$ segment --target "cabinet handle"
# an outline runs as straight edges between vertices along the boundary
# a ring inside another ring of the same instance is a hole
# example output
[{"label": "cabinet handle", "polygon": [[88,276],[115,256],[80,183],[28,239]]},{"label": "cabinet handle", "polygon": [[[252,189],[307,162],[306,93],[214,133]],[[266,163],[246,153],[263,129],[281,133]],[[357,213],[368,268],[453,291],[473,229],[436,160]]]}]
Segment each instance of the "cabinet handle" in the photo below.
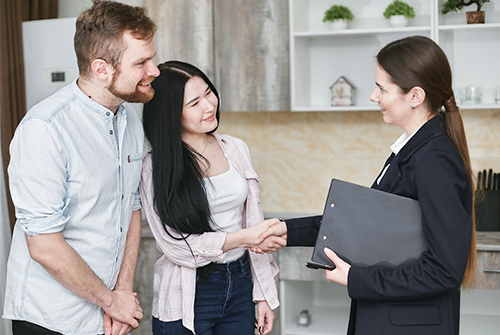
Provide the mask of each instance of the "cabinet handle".
[{"label": "cabinet handle", "polygon": [[483,269],[483,272],[492,273],[500,273],[500,269]]}]

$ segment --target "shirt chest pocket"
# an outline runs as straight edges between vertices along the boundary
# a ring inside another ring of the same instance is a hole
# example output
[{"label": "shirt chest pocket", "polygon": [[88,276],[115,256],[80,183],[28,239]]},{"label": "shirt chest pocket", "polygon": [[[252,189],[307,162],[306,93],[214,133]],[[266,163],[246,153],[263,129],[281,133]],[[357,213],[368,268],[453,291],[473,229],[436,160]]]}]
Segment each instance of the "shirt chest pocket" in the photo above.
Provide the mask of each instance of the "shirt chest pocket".
[{"label": "shirt chest pocket", "polygon": [[141,176],[142,160],[142,152],[131,154],[128,155],[124,164],[124,172],[123,179],[125,183],[124,184],[131,188],[129,189],[132,193],[137,191]]}]

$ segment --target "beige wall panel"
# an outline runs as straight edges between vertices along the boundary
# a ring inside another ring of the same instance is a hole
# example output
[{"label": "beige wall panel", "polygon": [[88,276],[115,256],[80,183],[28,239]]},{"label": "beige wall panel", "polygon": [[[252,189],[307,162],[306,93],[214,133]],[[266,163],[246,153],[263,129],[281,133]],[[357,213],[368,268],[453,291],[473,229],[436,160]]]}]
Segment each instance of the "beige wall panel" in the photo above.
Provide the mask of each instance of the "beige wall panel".
[{"label": "beige wall panel", "polygon": [[150,15],[158,26],[158,30],[155,37],[155,43],[157,51],[155,62],[159,64],[169,60],[179,60],[194,64],[207,74],[210,79],[214,81],[214,67],[213,14],[213,0],[143,0],[144,6],[147,8]]},{"label": "beige wall panel", "polygon": [[288,30],[288,0],[214,0],[215,49],[216,55],[215,60],[216,82],[222,97],[221,109],[225,111],[285,111],[290,110],[289,75]]}]

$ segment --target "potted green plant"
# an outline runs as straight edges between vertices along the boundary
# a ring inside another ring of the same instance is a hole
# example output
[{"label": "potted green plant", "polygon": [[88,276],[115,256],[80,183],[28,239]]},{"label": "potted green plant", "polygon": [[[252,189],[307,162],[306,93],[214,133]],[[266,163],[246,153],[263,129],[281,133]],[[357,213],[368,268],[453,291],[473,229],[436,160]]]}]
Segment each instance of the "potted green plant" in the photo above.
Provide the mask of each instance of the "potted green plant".
[{"label": "potted green plant", "polygon": [[330,22],[330,27],[334,30],[339,30],[347,28],[348,22],[353,20],[354,16],[350,10],[350,9],[344,6],[340,5],[332,5],[329,9],[325,11],[323,22]]},{"label": "potted green plant", "polygon": [[452,11],[458,12],[464,7],[469,5],[476,4],[477,8],[476,11],[472,11],[466,12],[467,22],[469,24],[485,23],[485,12],[481,10],[483,4],[491,0],[471,0],[467,1],[459,0],[447,0],[442,6],[442,14],[446,14]]},{"label": "potted green plant", "polygon": [[391,26],[396,27],[403,27],[408,25],[410,19],[415,18],[415,13],[414,8],[407,3],[399,0],[395,0],[387,6],[383,14],[385,18],[389,20]]}]

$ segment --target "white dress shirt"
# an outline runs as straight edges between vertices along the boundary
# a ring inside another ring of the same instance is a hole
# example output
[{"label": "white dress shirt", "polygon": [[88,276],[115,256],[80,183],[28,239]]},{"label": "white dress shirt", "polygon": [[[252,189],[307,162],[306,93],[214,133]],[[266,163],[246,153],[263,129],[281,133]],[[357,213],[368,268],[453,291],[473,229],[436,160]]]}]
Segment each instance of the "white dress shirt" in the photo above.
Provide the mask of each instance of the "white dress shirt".
[{"label": "white dress shirt", "polygon": [[[391,146],[391,151],[395,154],[393,155],[397,155],[400,151],[408,142],[414,135],[418,130],[409,136],[406,133],[406,132],[401,135]],[[387,164],[377,180],[377,185],[379,185],[383,177],[388,169],[390,165],[391,164]]]}]

